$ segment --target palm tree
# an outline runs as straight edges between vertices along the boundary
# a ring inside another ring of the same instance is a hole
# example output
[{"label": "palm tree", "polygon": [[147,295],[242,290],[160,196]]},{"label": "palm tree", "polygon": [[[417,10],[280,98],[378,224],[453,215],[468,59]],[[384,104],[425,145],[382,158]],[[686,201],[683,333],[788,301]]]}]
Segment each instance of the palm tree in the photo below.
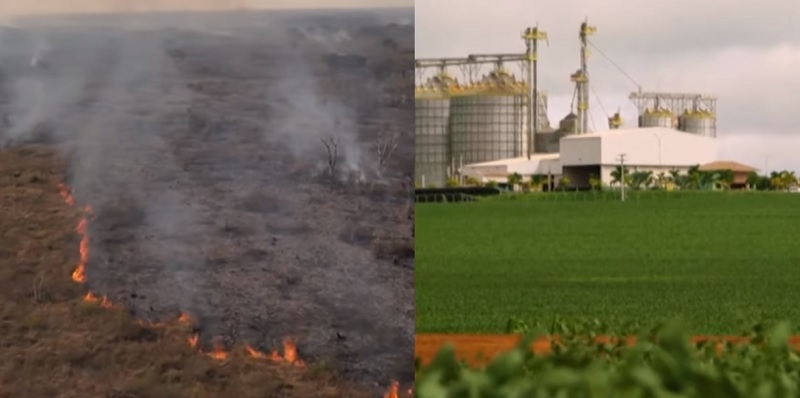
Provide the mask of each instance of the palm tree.
[{"label": "palm tree", "polygon": [[612,170],[610,174],[611,178],[611,185],[622,184],[623,174],[626,176],[627,181],[630,174],[626,166],[624,169],[623,167],[618,165]]},{"label": "palm tree", "polygon": [[719,173],[715,171],[700,171],[696,174],[698,175],[697,186],[698,189],[703,189],[705,190],[714,188],[719,180]]},{"label": "palm tree", "polygon": [[566,176],[562,176],[558,181],[558,184],[557,184],[560,189],[564,189],[568,187],[571,183],[570,179]]},{"label": "palm tree", "polygon": [[466,178],[465,176],[465,185],[470,186],[479,186],[480,184],[479,180],[475,177],[471,176],[467,176]]},{"label": "palm tree", "polygon": [[687,178],[685,175],[681,175],[679,170],[675,169],[669,171],[671,181],[672,181],[674,185],[680,189],[685,188],[686,186]]},{"label": "palm tree", "polygon": [[772,172],[769,177],[770,181],[770,188],[777,190],[785,190],[794,185],[798,184],[798,179],[794,171],[788,171],[784,170],[779,172]]},{"label": "palm tree", "polygon": [[781,175],[785,182],[787,186],[797,185],[798,183],[798,178],[795,173],[794,171],[783,171]]},{"label": "palm tree", "polygon": [[518,173],[515,172],[507,176],[507,182],[512,191],[513,190],[518,186],[518,185],[522,183],[523,177]]},{"label": "palm tree", "polygon": [[600,189],[602,185],[602,181],[598,176],[594,174],[590,174],[589,179],[589,183],[592,190],[600,190]]},{"label": "palm tree", "polygon": [[730,187],[733,183],[734,179],[734,175],[733,171],[729,169],[724,169],[726,170],[721,170],[717,172],[717,181],[719,182],[723,189],[730,189]]},{"label": "palm tree", "polygon": [[636,171],[630,175],[630,186],[634,189],[639,189],[646,188],[652,185],[653,179],[653,171]]},{"label": "palm tree", "polygon": [[687,179],[686,184],[688,188],[700,189],[702,184],[702,174],[699,169],[699,165],[695,165],[690,167],[687,172]]},{"label": "palm tree", "polygon": [[746,179],[746,183],[749,189],[759,189],[760,182],[762,181],[762,177],[757,173],[753,171],[749,172]]},{"label": "palm tree", "polygon": [[655,181],[658,188],[661,189],[665,189],[669,178],[664,172],[659,172],[655,177]]},{"label": "palm tree", "polygon": [[541,191],[545,182],[547,177],[545,175],[539,174],[533,174],[530,178],[532,186],[534,190]]}]

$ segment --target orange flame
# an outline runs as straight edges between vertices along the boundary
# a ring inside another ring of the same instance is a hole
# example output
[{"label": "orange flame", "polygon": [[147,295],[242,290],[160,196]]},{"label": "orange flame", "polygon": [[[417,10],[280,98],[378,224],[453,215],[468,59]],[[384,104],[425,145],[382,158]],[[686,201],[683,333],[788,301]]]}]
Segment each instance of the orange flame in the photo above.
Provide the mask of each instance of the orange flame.
[{"label": "orange flame", "polygon": [[59,192],[61,196],[68,205],[72,206],[74,203],[74,199],[71,194],[69,188],[64,184],[59,182],[58,186]]},{"label": "orange flame", "polygon": [[245,348],[248,353],[252,358],[259,359],[267,359],[267,355],[260,351],[259,351],[251,346],[246,344]]},{"label": "orange flame", "polygon": [[80,259],[78,264],[72,274],[73,281],[80,283],[84,283],[86,280],[85,270],[89,257],[89,238],[87,230],[88,224],[88,220],[87,215],[92,213],[92,209],[89,205],[83,207],[84,215],[79,222],[75,229],[75,230],[81,238],[79,247]]},{"label": "orange flame", "polygon": [[[80,260],[72,274],[72,278],[75,282],[82,283],[86,281],[85,272],[89,257],[88,217],[92,214],[92,207],[87,205],[82,208],[83,214],[75,229],[81,239],[79,248]],[[304,367],[305,363],[298,357],[296,343],[292,339],[288,338],[283,341],[283,357],[277,351],[273,351],[269,356],[248,345],[244,347],[251,357],[258,359],[270,359],[277,362],[286,362],[298,367]],[[211,352],[203,353],[214,359],[221,360],[227,359],[229,355],[219,341],[215,341]],[[105,296],[99,297],[91,292],[87,292],[83,299],[88,302],[98,303],[105,308],[113,308],[113,303]],[[59,193],[68,205],[73,205],[75,200],[66,184],[58,183]],[[393,381],[391,386],[384,398],[398,398],[399,384]],[[199,335],[195,333],[188,337],[188,342],[191,348],[199,348]],[[187,324],[191,322],[190,314],[182,311],[177,321],[182,324]],[[163,323],[146,322],[139,320],[140,324],[152,327],[164,326]]]},{"label": "orange flame", "polygon": [[277,351],[273,351],[270,356],[270,359],[276,362],[286,362],[298,367],[304,367],[305,363],[298,357],[295,343],[292,339],[288,338],[283,341],[284,354],[282,357]]},{"label": "orange flame", "polygon": [[88,291],[84,298],[85,301],[95,303],[99,303],[100,306],[104,308],[113,308],[113,303],[105,296],[99,297],[94,294]]},{"label": "orange flame", "polygon": [[78,265],[72,274],[72,280],[78,283],[83,283],[86,281],[85,270],[85,266],[82,264],[78,264]]},{"label": "orange flame", "polygon": [[[88,220],[87,215],[92,213],[92,209],[88,204],[82,208],[84,214],[75,229],[81,238],[80,245],[80,260],[72,274],[73,281],[80,283],[84,283],[86,280],[85,270],[89,255],[89,241],[87,233]],[[69,187],[62,183],[58,183],[59,192],[61,196],[68,205],[72,206],[75,202]]]},{"label": "orange flame", "polygon": [[396,381],[392,381],[390,386],[388,390],[384,395],[383,398],[399,398],[399,383]]},{"label": "orange flame", "polygon": [[213,348],[211,352],[207,353],[208,356],[214,359],[219,360],[224,360],[228,358],[228,354],[225,350],[221,343],[217,341],[215,341],[213,345]]}]

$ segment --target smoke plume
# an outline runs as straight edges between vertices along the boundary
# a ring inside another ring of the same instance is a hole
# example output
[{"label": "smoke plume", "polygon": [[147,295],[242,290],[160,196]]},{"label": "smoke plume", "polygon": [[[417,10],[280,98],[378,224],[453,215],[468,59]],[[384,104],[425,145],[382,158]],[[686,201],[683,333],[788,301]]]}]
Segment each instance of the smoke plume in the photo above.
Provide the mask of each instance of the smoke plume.
[{"label": "smoke plume", "polygon": [[[283,77],[275,86],[270,96],[274,124],[270,129],[267,139],[281,139],[288,143],[295,157],[319,164],[325,162],[326,156],[321,140],[327,137],[334,137],[338,140],[342,163],[340,171],[344,177],[353,175],[362,180],[366,178],[367,164],[364,159],[362,145],[358,139],[358,127],[353,109],[343,104],[339,98],[323,91],[317,77],[313,72],[312,68],[315,63],[319,63],[320,54],[313,54],[294,52],[284,64],[284,69],[278,74]],[[329,40],[337,43],[342,40],[343,35],[339,34]]]},{"label": "smoke plume", "polygon": [[[79,202],[92,203],[100,219],[122,200],[131,202],[142,215],[143,233],[156,239],[138,239],[142,249],[169,270],[177,257],[161,243],[176,239],[185,240],[194,239],[203,232],[199,214],[184,203],[187,199],[173,196],[142,197],[136,188],[142,179],[155,174],[153,168],[177,177],[180,171],[177,162],[166,148],[165,136],[185,126],[185,104],[190,100],[188,91],[174,77],[177,73],[159,36],[143,34],[129,35],[118,29],[53,30],[39,27],[22,30],[32,39],[12,56],[2,57],[4,104],[1,110],[10,126],[0,131],[0,141],[7,145],[37,139],[40,134],[47,134],[69,160],[68,182]],[[200,268],[203,257],[195,252],[188,263]],[[177,285],[178,290],[193,291],[198,287]],[[125,27],[127,20],[121,19],[118,27]],[[184,304],[192,301],[192,297],[183,297]],[[181,273],[192,269],[181,265]],[[192,278],[178,278],[177,282]],[[165,180],[162,184],[175,184]],[[51,58],[59,61],[51,64]]]}]

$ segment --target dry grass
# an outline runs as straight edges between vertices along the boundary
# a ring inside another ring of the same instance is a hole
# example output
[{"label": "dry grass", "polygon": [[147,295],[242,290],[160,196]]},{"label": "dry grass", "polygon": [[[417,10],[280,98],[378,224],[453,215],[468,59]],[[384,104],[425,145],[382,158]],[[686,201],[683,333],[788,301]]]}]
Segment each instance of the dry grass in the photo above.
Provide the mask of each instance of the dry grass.
[{"label": "dry grass", "polygon": [[74,228],[79,216],[77,209],[66,206],[56,188],[63,170],[56,156],[44,147],[30,147],[0,152],[0,301],[0,343],[4,357],[0,364],[0,398],[39,397],[167,398],[194,397],[368,397],[370,393],[338,381],[327,371],[312,364],[307,370],[250,358],[243,347],[234,347],[228,361],[218,361],[201,354],[188,346],[189,327],[174,322],[163,327],[144,327],[123,309],[106,309],[83,300],[84,286],[72,282],[70,274],[78,259],[78,243]]}]

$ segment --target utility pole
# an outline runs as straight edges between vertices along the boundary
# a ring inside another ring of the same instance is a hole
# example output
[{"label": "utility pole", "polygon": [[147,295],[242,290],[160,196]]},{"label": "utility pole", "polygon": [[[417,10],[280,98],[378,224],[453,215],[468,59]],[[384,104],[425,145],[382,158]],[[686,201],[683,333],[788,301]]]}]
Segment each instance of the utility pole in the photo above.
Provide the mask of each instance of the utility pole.
[{"label": "utility pole", "polygon": [[538,40],[548,40],[547,32],[541,31],[538,26],[527,28],[523,34],[522,37],[526,44],[526,59],[528,70],[528,99],[529,113],[528,117],[527,158],[530,159],[535,149],[535,138],[538,127],[538,110],[539,104],[537,66],[538,68]]},{"label": "utility pole", "polygon": [[623,203],[626,199],[625,194],[625,160],[626,154],[621,154],[617,157],[620,163],[620,173],[621,195],[621,200]]}]

